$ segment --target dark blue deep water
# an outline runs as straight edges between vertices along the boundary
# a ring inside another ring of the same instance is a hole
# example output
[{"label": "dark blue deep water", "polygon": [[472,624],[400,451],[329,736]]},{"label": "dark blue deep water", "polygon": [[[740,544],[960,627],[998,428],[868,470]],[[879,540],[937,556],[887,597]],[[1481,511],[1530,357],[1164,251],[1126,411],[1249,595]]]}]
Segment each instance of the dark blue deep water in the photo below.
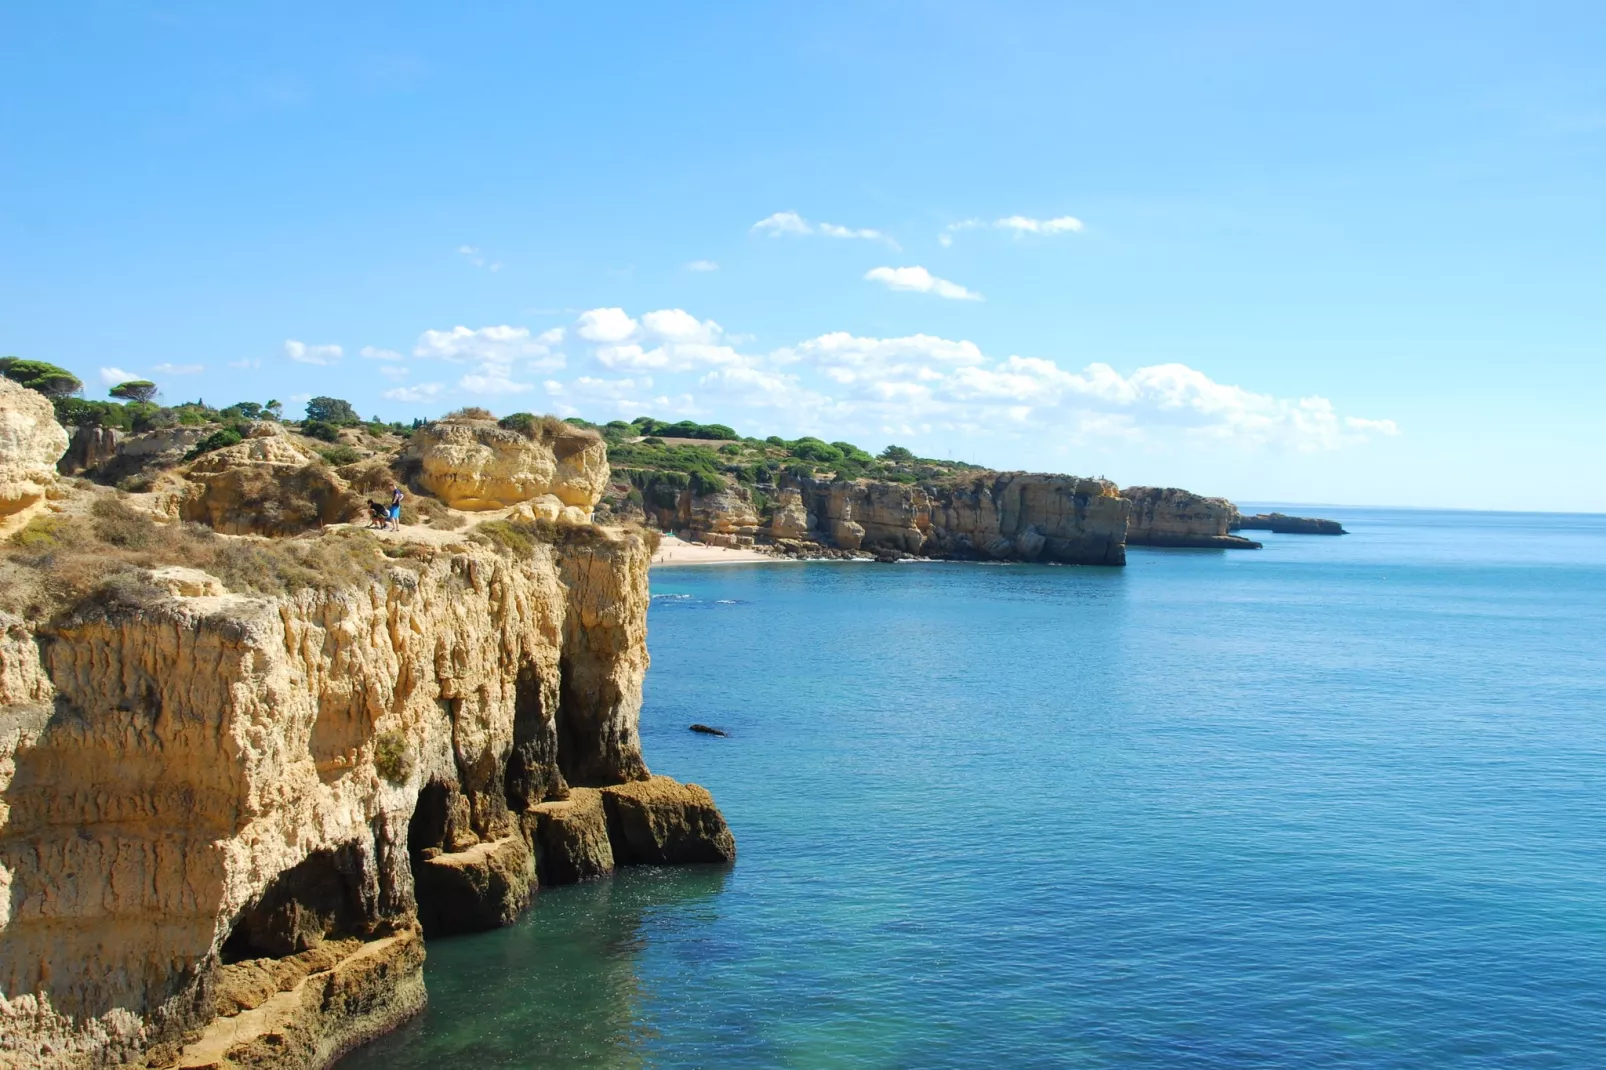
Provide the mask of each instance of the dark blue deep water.
[{"label": "dark blue deep water", "polygon": [[[538,908],[510,930],[430,944],[428,1013],[343,1065],[382,1067],[1596,1067],[1606,1065],[1606,517],[1342,510],[1350,537],[1263,536],[1263,552],[1135,550],[1125,570],[944,564],[808,564],[655,571],[643,743],[653,769],[710,787],[734,828],[741,858],[731,870],[635,871],[608,882],[542,892]],[[688,733],[692,721],[728,729],[725,740]]]}]

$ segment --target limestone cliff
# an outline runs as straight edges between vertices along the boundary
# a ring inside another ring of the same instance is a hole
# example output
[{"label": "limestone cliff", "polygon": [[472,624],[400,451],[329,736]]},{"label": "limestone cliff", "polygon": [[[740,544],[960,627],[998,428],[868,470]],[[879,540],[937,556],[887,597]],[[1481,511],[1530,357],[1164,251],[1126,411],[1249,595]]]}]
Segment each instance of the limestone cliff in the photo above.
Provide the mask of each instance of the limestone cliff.
[{"label": "limestone cliff", "polygon": [[68,435],[56,421],[52,404],[42,395],[0,376],[0,521],[20,513],[44,499],[56,484],[56,463],[68,445]]},{"label": "limestone cliff", "polygon": [[1228,533],[1238,517],[1238,508],[1225,498],[1200,496],[1178,488],[1132,487],[1119,492],[1133,504],[1127,523],[1126,540],[1128,544],[1149,546],[1259,549],[1261,544]]},{"label": "limestone cliff", "polygon": [[793,480],[782,489],[770,528],[771,537],[780,541],[808,539],[844,550],[874,550],[947,557],[1117,565],[1124,562],[1124,534],[1128,504],[1107,481],[1046,474],[989,472],[969,478],[925,485],[864,481]]},{"label": "limestone cliff", "polygon": [[[647,548],[640,535],[585,526],[531,528],[529,538],[395,543],[390,567],[371,538],[372,579],[263,595],[236,593],[197,569],[158,567],[125,590],[66,607],[47,622],[0,618],[0,1067],[198,1066],[319,1067],[417,1011],[424,1001],[420,931],[426,936],[504,924],[529,904],[535,884],[599,875],[619,864],[730,860],[735,844],[706,791],[648,774],[637,731],[646,653]],[[227,529],[238,508],[232,488],[242,480],[306,469],[301,453],[268,432],[183,472],[196,519]]]},{"label": "limestone cliff", "polygon": [[568,520],[587,521],[608,479],[606,448],[596,435],[563,425],[534,434],[502,428],[494,420],[455,416],[426,425],[413,435],[406,452],[406,460],[417,468],[419,485],[454,508],[470,510],[495,509],[539,499],[550,499],[556,513],[574,509]]}]

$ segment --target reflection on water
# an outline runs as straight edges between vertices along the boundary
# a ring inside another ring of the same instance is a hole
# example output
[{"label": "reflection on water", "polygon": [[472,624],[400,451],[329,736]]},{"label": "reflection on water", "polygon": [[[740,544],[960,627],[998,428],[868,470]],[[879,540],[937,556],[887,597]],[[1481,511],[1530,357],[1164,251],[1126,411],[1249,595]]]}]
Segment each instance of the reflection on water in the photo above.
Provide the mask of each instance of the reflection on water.
[{"label": "reflection on water", "polygon": [[343,1070],[354,1068],[570,1066],[629,1068],[645,1066],[654,1033],[644,1009],[657,995],[643,989],[638,961],[648,947],[647,932],[667,933],[667,943],[695,945],[700,931],[714,921],[728,866],[625,869],[615,878],[541,892],[536,908],[510,929],[430,942],[425,970],[430,1006],[417,1020],[340,1062]]}]

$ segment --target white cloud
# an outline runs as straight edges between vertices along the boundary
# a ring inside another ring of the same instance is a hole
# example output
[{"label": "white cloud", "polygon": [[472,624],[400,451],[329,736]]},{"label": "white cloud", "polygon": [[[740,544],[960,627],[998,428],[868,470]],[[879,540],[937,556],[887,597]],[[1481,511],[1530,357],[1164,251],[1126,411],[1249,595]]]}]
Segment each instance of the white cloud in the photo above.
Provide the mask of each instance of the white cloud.
[{"label": "white cloud", "polygon": [[283,348],[284,355],[295,362],[319,366],[328,366],[338,363],[343,354],[343,348],[338,345],[309,345],[297,340],[292,339],[284,341]]},{"label": "white cloud", "polygon": [[358,353],[364,359],[394,362],[405,360],[404,355],[394,350],[365,345]]},{"label": "white cloud", "polygon": [[755,232],[764,232],[775,238],[784,234],[806,235],[813,232],[811,225],[796,212],[784,211],[774,213],[754,224],[750,229]]},{"label": "white cloud", "polygon": [[238,369],[258,369],[261,365],[260,359],[250,358],[245,358],[228,362],[228,367]]},{"label": "white cloud", "polygon": [[503,325],[474,329],[458,326],[446,331],[429,329],[421,335],[413,351],[416,357],[440,359],[455,363],[478,362],[509,366],[519,360],[526,360],[533,369],[548,370],[564,367],[565,355],[551,351],[551,332],[545,332],[539,337],[533,337],[528,328]]},{"label": "white cloud", "polygon": [[393,364],[386,364],[381,366],[377,369],[380,374],[385,377],[392,380],[400,380],[406,378],[410,373],[410,369],[406,367]]},{"label": "white cloud", "polygon": [[792,210],[775,213],[757,222],[749,229],[753,232],[764,233],[773,238],[788,235],[804,236],[813,234],[842,239],[857,239],[881,242],[895,249],[901,248],[892,237],[880,231],[867,228],[853,228],[831,223],[813,223]]},{"label": "white cloud", "polygon": [[205,371],[205,364],[184,364],[160,363],[152,367],[153,373],[169,375],[181,375],[198,374]]},{"label": "white cloud", "polygon": [[717,271],[719,267],[718,263],[714,261],[705,259],[689,261],[685,266],[686,270],[694,272],[710,272]]},{"label": "white cloud", "polygon": [[388,400],[410,403],[421,403],[426,402],[440,395],[444,389],[444,384],[436,382],[407,387],[393,388],[385,391],[380,395]]},{"label": "white cloud", "polygon": [[511,379],[507,371],[492,365],[485,365],[480,372],[465,375],[458,382],[459,388],[470,393],[485,395],[497,395],[511,393],[520,393],[533,389],[533,384],[518,382]]},{"label": "white cloud", "polygon": [[632,337],[638,329],[638,323],[619,307],[592,309],[581,314],[577,322],[576,333],[583,339],[594,342],[609,343],[622,342]]},{"label": "white cloud", "polygon": [[990,223],[981,219],[973,218],[950,224],[938,238],[940,244],[946,247],[952,245],[952,232],[981,228],[988,228],[1011,231],[1018,236],[1026,234],[1041,234],[1048,235],[1081,232],[1084,228],[1083,222],[1074,216],[1063,216],[1046,219],[1040,219],[1018,215],[1014,215],[994,220]]},{"label": "white cloud", "polygon": [[982,296],[960,285],[932,275],[926,268],[919,266],[897,268],[878,267],[871,270],[863,277],[867,280],[882,282],[891,289],[901,291],[933,293],[946,299],[965,300],[983,300]]},{"label": "white cloud", "polygon": [[103,383],[109,387],[133,380],[139,380],[141,376],[126,371],[113,365],[112,367],[100,367],[99,375]]},{"label": "white cloud", "polygon": [[670,309],[650,312],[643,315],[641,323],[645,329],[666,340],[681,342],[714,342],[722,333],[720,326],[712,320],[700,321],[682,309]]},{"label": "white cloud", "polygon": [[992,225],[997,228],[1011,230],[1017,233],[1031,233],[1052,234],[1083,231],[1084,225],[1080,220],[1070,215],[1043,220],[1016,215],[997,220]]},{"label": "white cloud", "polygon": [[1355,417],[1345,417],[1345,427],[1358,432],[1371,432],[1388,436],[1395,436],[1401,433],[1395,421],[1387,419],[1370,419]]}]

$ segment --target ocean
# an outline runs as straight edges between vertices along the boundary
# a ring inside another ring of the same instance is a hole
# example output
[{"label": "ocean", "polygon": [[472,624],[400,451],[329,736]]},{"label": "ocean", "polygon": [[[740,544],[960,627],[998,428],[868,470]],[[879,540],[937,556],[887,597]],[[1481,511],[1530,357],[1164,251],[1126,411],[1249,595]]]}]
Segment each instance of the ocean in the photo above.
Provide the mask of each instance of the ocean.
[{"label": "ocean", "polygon": [[[740,856],[734,867],[626,871],[615,879],[541,892],[537,907],[510,929],[429,944],[427,1013],[342,1063],[342,1067],[1067,1067],[1240,1068],[1596,1067],[1606,1065],[1606,517],[1330,508],[1353,533],[1342,538],[1261,534],[1262,551],[1130,550],[1126,569],[936,563],[767,565],[655,570],[643,744],[652,769],[709,787],[735,831]],[[726,729],[728,739],[689,733],[694,721]]]}]

